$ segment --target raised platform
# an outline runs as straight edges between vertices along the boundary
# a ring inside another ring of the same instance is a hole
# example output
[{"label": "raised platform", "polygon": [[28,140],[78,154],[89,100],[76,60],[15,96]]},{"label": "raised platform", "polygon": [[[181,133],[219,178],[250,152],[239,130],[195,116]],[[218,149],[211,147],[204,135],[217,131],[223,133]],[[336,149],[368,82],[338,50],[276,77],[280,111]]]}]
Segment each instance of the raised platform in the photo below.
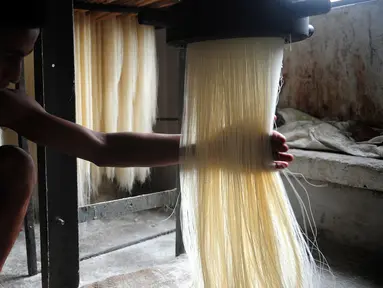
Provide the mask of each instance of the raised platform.
[{"label": "raised platform", "polygon": [[290,152],[296,157],[289,169],[294,172],[301,173],[308,179],[316,180],[358,188],[366,189],[383,192],[383,160],[359,157],[341,154],[322,152],[291,149]]},{"label": "raised platform", "polygon": [[[382,215],[383,199],[383,160],[371,159],[339,154],[290,149],[296,158],[289,170],[283,173],[288,177],[309,210],[311,203],[312,213],[318,230],[327,238],[348,245],[366,248],[374,251],[383,250],[383,219]],[[299,221],[303,224],[303,220],[300,207],[292,187],[287,178],[283,177],[284,182]],[[294,179],[288,171],[294,172],[298,180]],[[305,176],[307,183],[301,176]]]}]

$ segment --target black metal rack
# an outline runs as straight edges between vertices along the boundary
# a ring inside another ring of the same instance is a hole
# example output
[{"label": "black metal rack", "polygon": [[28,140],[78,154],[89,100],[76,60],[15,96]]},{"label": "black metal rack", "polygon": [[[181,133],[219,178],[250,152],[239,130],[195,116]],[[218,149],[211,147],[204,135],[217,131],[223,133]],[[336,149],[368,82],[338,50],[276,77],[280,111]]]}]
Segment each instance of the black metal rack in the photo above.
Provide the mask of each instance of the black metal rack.
[{"label": "black metal rack", "polygon": [[[79,223],[88,220],[87,211],[96,210],[95,205],[79,208],[77,202],[77,171],[76,159],[46,148],[38,146],[38,170],[40,218],[42,287],[47,288],[76,288],[79,284],[79,250],[79,238],[78,227]],[[151,8],[141,8],[107,4],[91,4],[78,1],[46,1],[47,20],[47,24],[40,36],[34,52],[35,66],[35,90],[36,100],[49,112],[70,121],[75,122],[75,86],[73,24],[73,17],[74,9],[78,9],[116,13],[137,13],[143,11],[156,15],[158,10]],[[113,201],[114,205],[120,205],[124,207],[129,203],[127,212],[140,211],[154,208],[163,201],[165,197],[172,197],[180,194],[179,169],[177,171],[177,189]],[[27,239],[28,265],[30,276],[37,273],[33,223],[31,219],[31,209],[25,219],[25,230]],[[176,256],[185,253],[182,238],[180,216],[180,200],[176,207]],[[181,45],[179,55],[179,75],[185,75],[185,64],[186,48]],[[180,113],[179,118],[172,118],[181,124],[183,104],[184,77],[180,77]],[[344,0],[342,5],[360,0]],[[21,146],[26,145],[21,138]]]},{"label": "black metal rack", "polygon": [[[171,199],[176,199],[179,192],[179,180],[176,189],[116,200],[112,203],[106,202],[78,208],[77,197],[77,168],[76,159],[45,147],[37,146],[39,210],[41,246],[41,264],[42,288],[75,288],[79,286],[79,262],[84,259],[80,259],[79,250],[79,236],[78,227],[79,223],[90,220],[89,211],[99,210],[109,205],[121,212],[122,207],[131,207],[123,210],[127,213],[147,210],[162,206]],[[67,120],[75,122],[75,86],[73,20],[74,9],[81,9],[116,13],[136,13],[144,9],[148,11],[153,9],[100,4],[90,4],[73,1],[46,1],[47,23],[36,44],[34,54],[35,98],[48,112]],[[36,247],[32,207],[30,207],[24,220],[26,240],[28,271],[30,276],[38,273],[37,266]],[[170,232],[176,231],[176,256],[184,252],[178,219],[177,228]],[[20,146],[24,149],[28,149],[25,138],[19,137]],[[180,53],[181,69],[184,69],[185,53]],[[127,243],[127,245],[111,249],[111,251],[127,247],[133,243]],[[183,97],[183,77],[181,85],[180,97]],[[180,118],[171,118],[179,122]],[[179,211],[179,200],[176,210]],[[106,253],[110,251],[104,251],[100,253]],[[98,256],[94,255],[85,258]]]},{"label": "black metal rack", "polygon": [[[47,148],[39,147],[38,152],[39,207],[40,215],[41,253],[42,277],[42,287],[46,288],[55,287],[79,287],[79,244],[78,221],[77,192],[77,170],[76,159]],[[36,46],[35,54],[36,100],[49,112],[64,119],[75,122],[75,100],[74,89],[75,75],[74,64],[73,5],[72,1],[46,1],[46,11],[50,12],[46,15],[47,25],[41,33],[39,42]]]}]

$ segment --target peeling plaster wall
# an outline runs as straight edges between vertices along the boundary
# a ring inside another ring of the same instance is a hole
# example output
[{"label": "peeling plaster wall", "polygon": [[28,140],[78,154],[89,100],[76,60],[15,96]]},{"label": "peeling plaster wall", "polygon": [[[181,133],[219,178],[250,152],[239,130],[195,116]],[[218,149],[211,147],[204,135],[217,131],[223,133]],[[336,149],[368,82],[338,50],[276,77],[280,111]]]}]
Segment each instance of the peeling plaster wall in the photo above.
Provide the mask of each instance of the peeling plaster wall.
[{"label": "peeling plaster wall", "polygon": [[338,120],[359,120],[368,124],[382,126],[383,122],[383,1],[375,1],[346,7],[334,9],[326,15],[311,17],[310,22],[315,27],[315,32],[311,39],[301,42],[286,46],[283,72],[284,82],[278,107],[290,107],[298,109],[317,117]]}]

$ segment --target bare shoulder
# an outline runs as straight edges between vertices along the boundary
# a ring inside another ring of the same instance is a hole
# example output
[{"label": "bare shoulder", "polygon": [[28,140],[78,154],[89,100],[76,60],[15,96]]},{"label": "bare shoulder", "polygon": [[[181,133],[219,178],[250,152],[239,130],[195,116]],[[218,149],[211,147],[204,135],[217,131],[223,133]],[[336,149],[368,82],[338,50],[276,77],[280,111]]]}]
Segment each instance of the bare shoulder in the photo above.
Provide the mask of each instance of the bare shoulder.
[{"label": "bare shoulder", "polygon": [[23,120],[27,120],[31,114],[40,111],[44,111],[42,107],[32,98],[28,96],[21,92],[7,89],[0,89],[0,126],[9,128],[13,127],[15,123],[20,124]]}]

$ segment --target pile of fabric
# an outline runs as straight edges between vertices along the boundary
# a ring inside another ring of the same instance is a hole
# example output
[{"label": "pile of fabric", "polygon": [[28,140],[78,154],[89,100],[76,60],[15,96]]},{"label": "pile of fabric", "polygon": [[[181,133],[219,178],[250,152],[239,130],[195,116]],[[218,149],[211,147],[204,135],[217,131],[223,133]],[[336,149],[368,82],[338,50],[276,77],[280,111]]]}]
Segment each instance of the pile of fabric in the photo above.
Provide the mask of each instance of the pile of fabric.
[{"label": "pile of fabric", "polygon": [[279,132],[285,135],[288,144],[290,148],[309,150],[343,153],[355,156],[373,158],[383,158],[383,129],[373,128],[355,121],[346,121],[342,122],[326,121],[318,119],[298,110],[290,108],[285,108],[277,111],[278,119],[277,124]]}]

